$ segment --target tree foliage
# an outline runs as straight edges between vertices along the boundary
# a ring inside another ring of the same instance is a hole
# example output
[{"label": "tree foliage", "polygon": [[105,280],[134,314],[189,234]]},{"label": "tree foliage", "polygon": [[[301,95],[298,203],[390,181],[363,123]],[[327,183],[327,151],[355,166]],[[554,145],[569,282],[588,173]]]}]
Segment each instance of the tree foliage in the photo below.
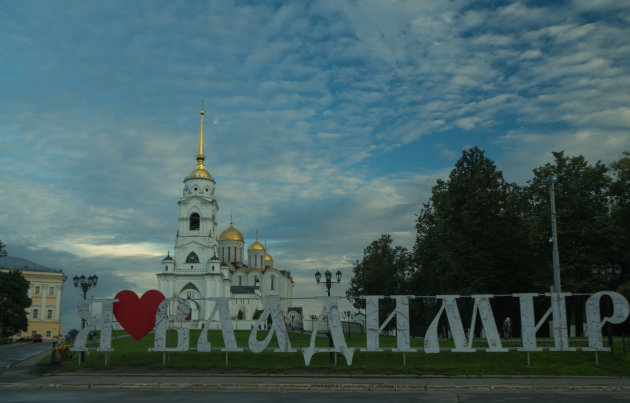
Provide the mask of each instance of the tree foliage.
[{"label": "tree foliage", "polygon": [[366,303],[357,296],[364,295],[394,295],[406,293],[406,283],[409,264],[409,254],[406,248],[398,246],[392,247],[393,240],[389,234],[385,234],[373,242],[364,250],[363,260],[356,262],[353,268],[353,276],[346,294],[356,308],[363,308]]},{"label": "tree foliage", "polygon": [[553,175],[558,179],[555,188],[556,214],[562,288],[574,292],[592,292],[598,285],[590,270],[591,264],[601,264],[618,259],[617,246],[613,241],[616,231],[614,223],[609,214],[607,190],[611,182],[607,166],[600,162],[590,165],[583,156],[568,157],[562,152],[553,152],[554,161],[534,170],[534,177],[527,188],[529,229],[532,258],[540,272],[537,281],[538,289],[544,289],[552,275],[550,232],[551,214],[549,204],[548,178]]},{"label": "tree foliage", "polygon": [[31,305],[31,300],[28,296],[29,283],[19,270],[9,270],[5,272],[0,272],[0,337],[5,337],[13,335],[22,330],[27,330],[28,322],[26,314],[26,309]]},{"label": "tree foliage", "polygon": [[426,295],[445,293],[504,293],[527,290],[529,272],[526,268],[527,235],[520,209],[522,205],[521,190],[517,185],[506,182],[492,161],[486,157],[483,150],[475,147],[464,151],[451,172],[447,181],[438,180],[432,191],[432,196],[421,210],[416,223],[417,237],[413,255],[415,266],[413,282],[416,292]]}]

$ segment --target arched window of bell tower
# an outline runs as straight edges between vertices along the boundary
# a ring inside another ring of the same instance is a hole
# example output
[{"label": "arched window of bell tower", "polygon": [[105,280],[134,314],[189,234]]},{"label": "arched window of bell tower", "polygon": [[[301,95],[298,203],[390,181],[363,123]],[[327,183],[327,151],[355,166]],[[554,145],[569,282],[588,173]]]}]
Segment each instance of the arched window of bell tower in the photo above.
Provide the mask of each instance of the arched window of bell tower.
[{"label": "arched window of bell tower", "polygon": [[199,258],[197,254],[193,251],[188,255],[186,259],[186,263],[199,263]]},{"label": "arched window of bell tower", "polygon": [[190,216],[190,222],[189,229],[192,230],[199,230],[200,224],[200,217],[198,213],[192,213]]}]

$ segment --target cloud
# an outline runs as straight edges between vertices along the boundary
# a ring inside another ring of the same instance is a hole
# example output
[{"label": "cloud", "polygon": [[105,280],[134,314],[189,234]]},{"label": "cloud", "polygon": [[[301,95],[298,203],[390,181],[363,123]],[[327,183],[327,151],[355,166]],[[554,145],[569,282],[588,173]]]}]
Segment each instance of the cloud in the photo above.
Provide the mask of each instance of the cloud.
[{"label": "cloud", "polygon": [[129,3],[80,3],[66,8],[46,2],[13,5],[0,9],[0,54],[9,55],[0,67],[3,84],[0,105],[0,238],[19,253],[37,256],[42,264],[55,264],[79,271],[84,266],[103,274],[103,285],[119,283],[140,289],[152,286],[157,259],[173,246],[183,177],[194,168],[201,99],[205,99],[206,165],[216,180],[220,230],[228,226],[229,212],[250,243],[259,227],[279,267],[295,272],[296,293],[316,295],[311,273],[315,267],[339,267],[347,272],[367,244],[383,233],[395,234],[395,241],[410,248],[414,241],[414,214],[427,199],[435,179],[448,175],[458,151],[474,143],[486,149],[509,180],[527,181],[532,169],[549,161],[549,151],[561,149],[607,162],[629,146],[630,60],[629,32],[630,8],[619,1],[576,1],[534,5],[529,2],[513,2],[500,6],[458,0],[449,2],[417,1],[312,2],[279,4],[213,3],[195,7],[182,3],[169,3],[157,8],[144,1]]}]

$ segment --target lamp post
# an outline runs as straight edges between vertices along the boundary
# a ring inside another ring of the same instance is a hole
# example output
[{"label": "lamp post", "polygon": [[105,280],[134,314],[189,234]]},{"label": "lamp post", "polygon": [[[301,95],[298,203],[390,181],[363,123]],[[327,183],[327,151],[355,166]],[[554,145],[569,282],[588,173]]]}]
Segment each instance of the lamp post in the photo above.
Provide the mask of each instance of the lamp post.
[{"label": "lamp post", "polygon": [[347,320],[348,330],[348,338],[350,341],[351,335],[351,320],[353,316],[352,312],[350,311],[344,311],[344,316],[345,316]]},{"label": "lamp post", "polygon": [[[74,276],[73,278],[74,286],[83,290],[83,299],[86,300],[86,296],[87,292],[91,287],[96,286],[98,279],[99,278],[95,275],[86,278],[84,275],[79,276]],[[85,326],[85,319],[82,319],[82,330]],[[81,361],[85,360],[84,359],[84,354],[82,350],[81,355]]]},{"label": "lamp post", "polygon": [[[328,297],[330,297],[330,290],[333,283],[332,280],[332,273],[327,269],[324,274],[325,279],[325,283],[321,284],[326,287]],[[332,334],[331,336],[329,321],[328,324],[328,329],[327,334],[329,342],[329,347],[333,347]],[[336,278],[336,283],[339,284],[341,280],[342,274],[339,269],[335,274]],[[315,279],[317,284],[319,285],[321,280],[321,274],[318,270],[315,274]],[[330,352],[330,363],[334,362],[334,356],[333,352]],[[327,319],[328,322],[328,316]]]},{"label": "lamp post", "polygon": [[[605,288],[607,289],[613,281],[617,280],[620,276],[621,270],[621,266],[618,264],[613,265],[610,263],[604,265],[591,264],[591,272],[599,277],[604,284]],[[609,321],[607,324],[608,339],[609,341],[610,352],[612,355],[614,347],[613,340],[612,325]],[[610,313],[612,316],[612,311],[613,309],[611,300],[610,304]]]},{"label": "lamp post", "polygon": [[96,286],[98,279],[99,278],[95,275],[86,278],[83,274],[80,277],[76,276],[73,277],[74,286],[83,289],[83,298],[85,301],[87,292],[91,287]]},{"label": "lamp post", "polygon": [[[325,279],[325,283],[321,285],[323,285],[327,288],[327,294],[330,298],[330,290],[333,283],[332,282],[332,273],[328,270],[324,273]],[[340,270],[338,270],[335,274],[337,283],[341,283],[340,282],[342,275],[342,274]],[[317,284],[320,284],[321,278],[321,274],[318,270],[315,274],[315,277]]]}]

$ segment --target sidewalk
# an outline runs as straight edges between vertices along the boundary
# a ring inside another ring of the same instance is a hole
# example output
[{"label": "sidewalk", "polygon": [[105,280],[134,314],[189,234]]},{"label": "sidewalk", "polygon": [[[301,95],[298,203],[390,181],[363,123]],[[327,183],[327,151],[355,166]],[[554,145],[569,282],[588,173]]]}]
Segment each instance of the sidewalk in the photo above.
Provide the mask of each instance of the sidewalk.
[{"label": "sidewalk", "polygon": [[558,377],[510,376],[393,376],[375,375],[346,376],[317,374],[284,375],[270,374],[205,374],[192,372],[170,371],[157,371],[153,373],[129,373],[91,372],[62,373],[42,376],[29,373],[38,361],[50,352],[44,352],[19,363],[0,373],[0,389],[137,389],[233,390],[336,391],[469,391],[486,392],[490,391],[505,392],[513,391],[524,392],[621,392],[630,393],[630,377]]}]

